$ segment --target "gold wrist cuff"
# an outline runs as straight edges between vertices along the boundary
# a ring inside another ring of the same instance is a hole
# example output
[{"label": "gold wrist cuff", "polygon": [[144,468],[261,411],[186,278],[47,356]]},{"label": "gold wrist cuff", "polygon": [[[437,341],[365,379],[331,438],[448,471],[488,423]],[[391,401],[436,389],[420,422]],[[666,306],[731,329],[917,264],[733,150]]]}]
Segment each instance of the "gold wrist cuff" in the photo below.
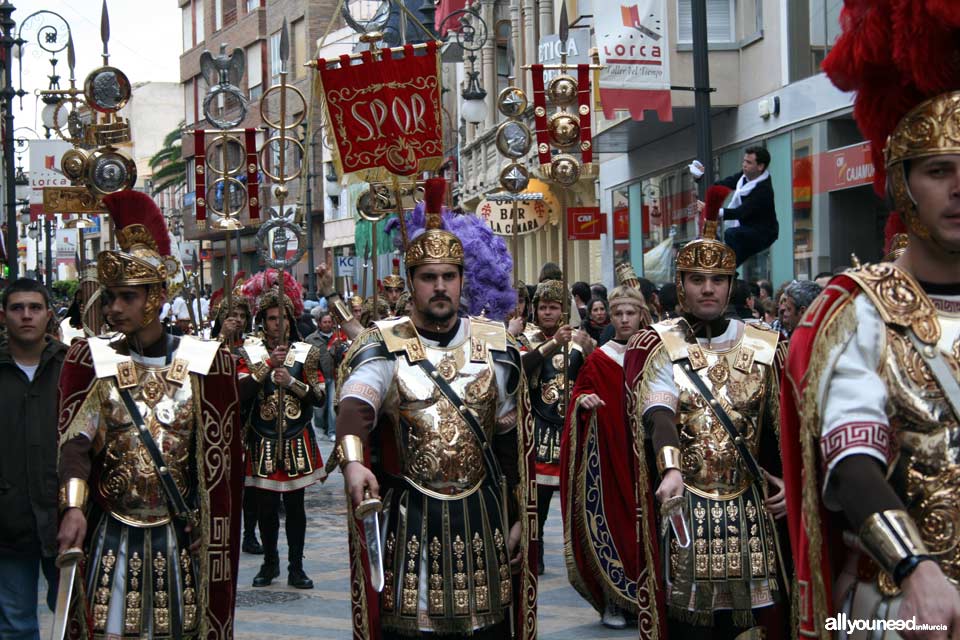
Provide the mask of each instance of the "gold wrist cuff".
[{"label": "gold wrist cuff", "polygon": [[349,462],[360,462],[361,464],[365,463],[362,439],[355,435],[344,435],[339,444],[340,452],[340,465],[341,471]]},{"label": "gold wrist cuff", "polygon": [[656,461],[658,471],[661,475],[670,469],[674,469],[681,470],[681,453],[679,448],[672,446],[663,446],[658,453]]},{"label": "gold wrist cuff", "polygon": [[70,478],[59,490],[58,502],[60,513],[70,508],[74,508],[85,509],[89,494],[88,484],[85,480],[78,478]]},{"label": "gold wrist cuff", "polygon": [[329,307],[341,324],[354,320],[354,317],[349,308],[337,294],[336,297],[328,297]]},{"label": "gold wrist cuff", "polygon": [[292,379],[289,389],[300,398],[304,398],[310,390],[309,386],[305,383],[301,381],[296,379]]},{"label": "gold wrist cuff", "polygon": [[544,357],[548,357],[554,353],[559,347],[559,343],[557,342],[555,338],[551,338],[537,347],[537,348],[541,353]]},{"label": "gold wrist cuff", "polygon": [[259,363],[254,363],[249,367],[251,376],[258,384],[262,384],[266,379],[270,372],[269,366],[264,361]]},{"label": "gold wrist cuff", "polygon": [[915,524],[909,515],[904,510],[888,510],[870,515],[860,528],[859,536],[862,548],[873,558],[882,569],[891,575],[901,561],[912,556],[927,555],[928,552]]}]

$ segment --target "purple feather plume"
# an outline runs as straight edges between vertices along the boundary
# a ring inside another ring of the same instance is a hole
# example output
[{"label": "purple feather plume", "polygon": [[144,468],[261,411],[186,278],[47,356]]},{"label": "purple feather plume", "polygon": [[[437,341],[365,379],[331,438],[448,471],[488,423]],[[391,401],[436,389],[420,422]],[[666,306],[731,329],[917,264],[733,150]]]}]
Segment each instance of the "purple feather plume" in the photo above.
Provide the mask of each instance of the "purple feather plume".
[{"label": "purple feather plume", "polygon": [[[442,228],[455,234],[463,244],[465,259],[462,299],[470,315],[480,315],[483,311],[491,320],[503,320],[516,307],[517,295],[511,284],[513,262],[504,239],[495,235],[482,219],[474,215],[458,215],[444,208],[442,215]],[[407,230],[411,240],[423,233],[425,226],[424,204],[420,203],[407,217]]]}]

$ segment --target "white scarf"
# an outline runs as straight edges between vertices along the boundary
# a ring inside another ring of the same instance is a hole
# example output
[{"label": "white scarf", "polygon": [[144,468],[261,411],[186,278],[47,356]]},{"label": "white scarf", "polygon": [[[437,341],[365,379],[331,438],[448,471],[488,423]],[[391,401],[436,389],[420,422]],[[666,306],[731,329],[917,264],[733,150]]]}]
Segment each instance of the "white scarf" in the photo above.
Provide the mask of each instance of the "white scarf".
[{"label": "white scarf", "polygon": [[[758,177],[749,181],[744,173],[738,180],[737,186],[732,196],[728,205],[729,208],[736,208],[741,206],[742,202],[742,198],[750,194],[756,185],[762,181],[769,179],[769,172],[765,169]],[[740,220],[733,220],[729,221],[725,221],[725,228],[733,228],[740,225]],[[722,215],[723,209],[720,210]]]}]

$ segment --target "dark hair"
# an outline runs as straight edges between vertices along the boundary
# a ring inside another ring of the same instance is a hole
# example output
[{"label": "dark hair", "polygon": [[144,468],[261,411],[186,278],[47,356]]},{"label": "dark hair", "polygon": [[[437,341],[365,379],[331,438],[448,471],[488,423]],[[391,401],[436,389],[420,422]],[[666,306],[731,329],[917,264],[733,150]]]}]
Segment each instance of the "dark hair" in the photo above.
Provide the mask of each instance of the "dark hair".
[{"label": "dark hair", "polygon": [[755,155],[756,161],[759,164],[763,164],[765,169],[770,167],[771,157],[769,152],[764,146],[751,146],[744,151],[744,155],[752,154]]},{"label": "dark hair", "polygon": [[563,276],[562,272],[558,264],[554,262],[546,262],[542,267],[539,275],[538,282],[542,282],[546,280],[562,280]]},{"label": "dark hair", "polygon": [[38,293],[42,295],[44,299],[44,304],[48,309],[51,305],[51,299],[50,294],[45,286],[36,280],[28,278],[19,278],[7,286],[2,293],[2,307],[6,311],[10,295],[17,293]]},{"label": "dark hair", "polygon": [[679,303],[677,293],[677,288],[675,283],[670,282],[663,285],[660,290],[659,294],[662,312],[665,317],[673,317],[676,313],[675,309]]},{"label": "dark hair", "polygon": [[751,282],[747,285],[751,296],[759,298],[760,293],[760,289],[759,285],[755,282]]},{"label": "dark hair", "polygon": [[767,292],[767,297],[773,297],[773,288],[771,283],[767,280],[761,280],[757,282],[758,290],[757,294],[759,298],[759,290],[763,290]]},{"label": "dark hair", "polygon": [[591,299],[591,291],[590,287],[586,282],[578,281],[573,284],[570,292],[581,300],[588,301]]},{"label": "dark hair", "polygon": [[740,279],[736,279],[733,283],[733,290],[731,294],[730,303],[737,307],[745,307],[750,293],[749,288],[744,280]]},{"label": "dark hair", "polygon": [[656,285],[651,281],[645,278],[639,278],[638,281],[640,286],[640,290],[646,302],[649,304],[653,302],[653,298],[658,292]]},{"label": "dark hair", "polygon": [[591,297],[586,305],[588,316],[592,311],[592,307],[598,303],[602,304],[609,318],[609,305],[607,300],[603,298],[597,297]]},{"label": "dark hair", "polygon": [[603,284],[599,283],[595,283],[590,286],[591,290],[593,296],[597,298],[601,298],[605,300],[608,298],[607,288]]},{"label": "dark hair", "polygon": [[813,279],[815,281],[820,279],[821,278],[832,278],[835,274],[832,272],[828,271],[824,271],[817,274]]}]

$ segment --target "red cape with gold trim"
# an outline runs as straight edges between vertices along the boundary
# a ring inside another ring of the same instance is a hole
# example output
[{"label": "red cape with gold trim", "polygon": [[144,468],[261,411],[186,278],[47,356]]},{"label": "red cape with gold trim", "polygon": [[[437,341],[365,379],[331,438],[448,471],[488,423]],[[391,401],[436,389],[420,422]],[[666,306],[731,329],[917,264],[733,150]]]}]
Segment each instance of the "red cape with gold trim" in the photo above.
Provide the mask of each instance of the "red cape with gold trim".
[{"label": "red cape with gold trim", "polygon": [[844,331],[837,319],[846,305],[851,304],[860,289],[851,277],[841,275],[832,279],[827,287],[811,305],[791,337],[781,389],[781,449],[787,504],[787,518],[792,554],[795,563],[796,587],[794,619],[798,621],[799,636],[829,638],[829,634],[825,629],[824,620],[832,611],[832,567],[839,566],[843,552],[841,515],[825,511],[821,502],[822,474],[819,451],[821,423],[817,406],[817,387],[827,364],[828,352]]},{"label": "red cape with gold trim", "polygon": [[[624,489],[637,486],[632,432],[629,430],[625,408],[625,387],[622,367],[600,348],[590,354],[579,372],[571,396],[571,411],[561,437],[561,504],[563,512],[565,555],[569,579],[578,592],[601,614],[608,600],[627,612],[636,615],[638,611],[637,582],[641,574],[638,558],[636,515],[637,492]],[[606,403],[595,410],[581,410],[581,402],[588,394],[596,394]]]},{"label": "red cape with gold trim", "polygon": [[659,545],[659,528],[654,496],[654,477],[649,470],[654,467],[651,448],[644,432],[641,413],[644,400],[639,397],[643,374],[652,357],[662,345],[660,337],[653,329],[647,328],[640,331],[630,339],[624,359],[624,372],[627,415],[633,436],[633,451],[636,469],[637,512],[635,518],[638,534],[638,562],[651,570],[644,571],[644,579],[638,580],[637,593],[639,610],[642,616],[646,611],[647,621],[641,618],[639,626],[641,640],[656,640],[667,637],[666,599],[662,579],[663,575]]},{"label": "red cape with gold trim", "polygon": [[[521,553],[520,570],[513,574],[513,611],[514,637],[518,640],[534,640],[537,636],[537,572],[538,546],[537,495],[535,475],[536,448],[534,442],[534,425],[525,375],[520,374],[517,395],[518,418],[517,422],[519,475],[523,486],[520,491]],[[380,640],[382,636],[379,615],[380,595],[369,582],[370,570],[363,522],[353,517],[352,499],[347,494],[346,499],[351,580],[351,614],[354,640]],[[381,451],[381,463],[388,467],[399,468],[400,454],[396,447],[397,440],[390,426],[382,423],[371,433],[372,446],[364,451],[364,465],[371,469],[370,449]],[[347,357],[337,377],[341,383],[345,377]],[[331,456],[326,467],[329,471],[337,456]]]},{"label": "red cape with gold trim", "polygon": [[[233,637],[234,611],[239,558],[240,525],[243,479],[243,455],[239,416],[237,381],[233,356],[221,345],[206,376],[189,375],[197,384],[194,390],[198,395],[195,406],[199,408],[196,427],[195,459],[199,484],[201,533],[200,574],[203,585],[199,601],[203,612],[199,636],[207,640],[227,640]],[[86,340],[80,340],[70,348],[63,365],[59,382],[59,433],[62,438],[82,404],[97,382],[89,346]],[[81,624],[86,624],[86,636],[92,635],[92,617],[86,609],[84,623],[74,619],[70,628],[71,637],[81,637]],[[95,458],[90,481],[91,495],[96,495],[96,480],[100,466]],[[222,526],[229,521],[229,528]]]}]

